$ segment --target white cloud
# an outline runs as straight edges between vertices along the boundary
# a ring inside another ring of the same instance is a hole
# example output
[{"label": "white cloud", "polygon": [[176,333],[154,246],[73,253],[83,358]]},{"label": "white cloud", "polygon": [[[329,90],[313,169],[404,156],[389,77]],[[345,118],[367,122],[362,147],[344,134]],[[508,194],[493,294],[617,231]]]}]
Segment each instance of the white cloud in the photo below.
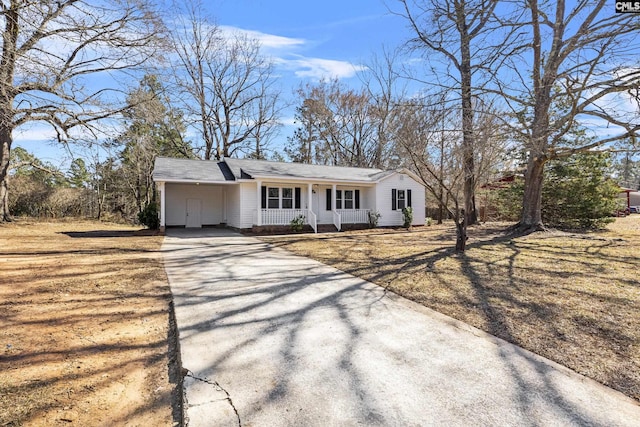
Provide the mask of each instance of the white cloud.
[{"label": "white cloud", "polygon": [[356,75],[357,72],[365,70],[365,66],[356,64],[346,61],[318,58],[311,58],[299,56],[293,59],[284,59],[280,58],[277,62],[282,66],[294,72],[295,75],[300,78],[309,78],[317,80],[325,78],[350,78]]},{"label": "white cloud", "polygon": [[250,38],[258,41],[264,50],[274,50],[289,49],[303,46],[307,43],[304,39],[287,37],[270,34],[252,30],[248,30],[230,26],[219,26],[220,30],[225,34],[243,34]]},{"label": "white cloud", "polygon": [[240,33],[260,42],[264,52],[270,56],[276,65],[294,74],[297,78],[310,78],[316,80],[327,78],[351,78],[358,72],[367,68],[347,61],[314,57],[306,57],[295,52],[305,49],[314,44],[304,39],[287,37],[229,26],[219,26],[223,33],[228,36]]},{"label": "white cloud", "polygon": [[14,131],[13,140],[15,143],[19,143],[29,141],[46,141],[48,142],[56,139],[56,135],[55,131],[51,126],[45,125],[35,125],[20,127]]}]

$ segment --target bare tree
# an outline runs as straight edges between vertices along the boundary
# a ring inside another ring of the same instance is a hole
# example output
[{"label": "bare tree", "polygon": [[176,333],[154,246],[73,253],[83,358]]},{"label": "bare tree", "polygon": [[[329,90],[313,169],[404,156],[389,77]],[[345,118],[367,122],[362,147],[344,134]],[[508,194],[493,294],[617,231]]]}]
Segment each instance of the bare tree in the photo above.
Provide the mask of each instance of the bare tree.
[{"label": "bare tree", "polygon": [[[626,140],[635,141],[639,134],[640,124],[640,62],[638,58],[640,19],[632,14],[614,13],[612,3],[605,0],[576,2],[568,6],[564,0],[540,3],[536,0],[527,0],[518,5],[527,12],[520,21],[510,22],[510,26],[518,26],[523,35],[521,43],[514,46],[510,56],[505,57],[512,78],[496,81],[496,93],[502,96],[512,111],[527,157],[523,206],[520,227],[527,230],[543,228],[541,208],[544,165],[550,160],[567,157],[575,153],[606,149],[613,142]],[[604,123],[612,128],[607,135],[593,133],[592,138],[578,139],[571,136],[576,127],[590,120]]]},{"label": "bare tree", "polygon": [[54,127],[59,141],[67,141],[73,128],[82,127],[89,130],[95,122],[118,113],[121,109],[105,102],[113,98],[113,91],[97,86],[95,80],[89,84],[88,79],[100,73],[104,75],[137,67],[145,63],[157,48],[157,35],[163,32],[151,9],[143,0],[105,0],[100,2],[75,0],[39,1],[17,0],[3,0],[0,4],[0,23],[2,54],[0,61],[0,222],[9,220],[7,175],[14,130],[28,122],[42,122]]},{"label": "bare tree", "polygon": [[379,146],[378,132],[380,123],[376,102],[365,89],[357,90],[347,88],[336,79],[328,81],[324,80],[314,84],[307,84],[297,89],[302,104],[298,107],[296,118],[300,126],[291,140],[287,151],[290,155],[296,151],[304,153],[301,158],[312,158],[314,163],[360,167],[374,167],[384,162]]},{"label": "bare tree", "polygon": [[455,70],[449,82],[445,82],[445,90],[455,89],[459,93],[463,140],[462,147],[464,171],[464,204],[467,224],[474,224],[477,220],[475,201],[476,178],[474,159],[474,149],[475,143],[473,98],[478,96],[478,89],[482,83],[473,81],[478,79],[480,73],[488,71],[496,61],[496,53],[504,42],[500,43],[496,46],[485,43],[484,36],[495,27],[494,12],[499,0],[454,0],[450,2],[431,0],[400,0],[402,11],[398,13],[404,17],[415,34],[415,38],[411,40],[414,47],[418,49],[426,49],[444,58],[447,65],[439,68],[438,73],[451,69]]},{"label": "bare tree", "polygon": [[174,71],[180,93],[180,97],[185,106],[185,110],[197,123],[204,142],[203,157],[207,159],[233,155],[239,151],[259,153],[277,126],[280,110],[280,93],[276,86],[276,80],[273,75],[273,65],[269,59],[262,55],[260,42],[241,33],[226,34],[201,12],[203,6],[196,1],[188,1],[185,13],[177,18],[172,36],[173,50],[177,56]]},{"label": "bare tree", "polygon": [[437,200],[440,209],[446,211],[450,217],[454,220],[456,228],[456,243],[455,248],[457,252],[464,252],[466,248],[467,234],[466,214],[460,202],[463,198],[463,189],[464,173],[459,126],[447,119],[449,112],[439,106],[434,108],[414,101],[397,106],[400,112],[394,116],[394,124],[398,141],[398,146],[405,158],[406,166],[416,172],[429,193]]},{"label": "bare tree", "polygon": [[365,70],[359,74],[368,95],[372,103],[371,113],[375,124],[375,152],[373,153],[372,166],[384,169],[398,166],[400,160],[397,155],[395,142],[396,138],[393,126],[394,117],[398,110],[396,106],[406,97],[406,80],[402,79],[398,69],[398,64],[401,53],[400,48],[392,51],[383,48],[382,54],[372,56]]}]

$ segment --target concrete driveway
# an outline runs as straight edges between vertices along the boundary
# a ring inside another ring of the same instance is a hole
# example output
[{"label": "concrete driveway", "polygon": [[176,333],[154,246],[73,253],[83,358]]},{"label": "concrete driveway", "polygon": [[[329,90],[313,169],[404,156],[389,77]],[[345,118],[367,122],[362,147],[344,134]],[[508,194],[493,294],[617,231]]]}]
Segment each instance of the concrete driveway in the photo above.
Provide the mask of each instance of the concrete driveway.
[{"label": "concrete driveway", "polygon": [[386,292],[382,288],[327,266],[229,231],[228,230],[169,230],[163,245],[167,271],[174,299],[183,368],[189,371],[185,380],[185,413],[189,426],[411,426],[437,425],[456,426],[482,425],[519,426],[640,426],[640,405],[625,396],[543,358],[445,316]]}]

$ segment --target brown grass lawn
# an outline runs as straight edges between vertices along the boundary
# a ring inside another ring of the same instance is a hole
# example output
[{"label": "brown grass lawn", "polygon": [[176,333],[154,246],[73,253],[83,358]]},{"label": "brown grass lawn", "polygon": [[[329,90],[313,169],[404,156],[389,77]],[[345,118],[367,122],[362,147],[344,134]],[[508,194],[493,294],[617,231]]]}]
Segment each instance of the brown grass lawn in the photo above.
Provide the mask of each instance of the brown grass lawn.
[{"label": "brown grass lawn", "polygon": [[173,424],[172,404],[177,389],[169,378],[169,312],[170,294],[159,252],[162,238],[125,226],[105,223],[68,221],[46,222],[21,220],[0,227],[0,426],[28,425],[33,426],[75,425],[82,426],[115,425],[140,426],[166,426]]},{"label": "brown grass lawn", "polygon": [[505,235],[506,224],[487,224],[471,228],[468,249],[463,256],[453,253],[454,231],[451,225],[420,227],[412,231],[383,229],[317,235],[271,236],[262,239],[298,254],[308,256],[375,283],[392,291],[555,361],[639,400],[640,396],[640,214],[619,219],[605,231],[594,233],[543,232],[521,237]]}]

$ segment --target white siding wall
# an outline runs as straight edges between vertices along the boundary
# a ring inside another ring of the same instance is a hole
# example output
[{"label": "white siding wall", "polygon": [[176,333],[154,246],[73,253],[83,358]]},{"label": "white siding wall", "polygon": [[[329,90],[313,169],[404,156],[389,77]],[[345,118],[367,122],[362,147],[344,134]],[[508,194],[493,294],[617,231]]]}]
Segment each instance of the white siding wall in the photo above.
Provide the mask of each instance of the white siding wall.
[{"label": "white siding wall", "polygon": [[239,183],[240,195],[240,224],[238,228],[251,228],[255,224],[257,204],[257,184],[253,181],[248,183]]},{"label": "white siding wall", "polygon": [[241,219],[241,195],[240,185],[227,185],[226,188],[227,197],[226,195],[227,207],[227,224],[232,227],[242,228]]},{"label": "white siding wall", "polygon": [[392,189],[398,189],[403,190],[412,189],[412,195],[413,219],[413,225],[424,225],[425,221],[425,188],[409,176],[405,174],[394,174],[380,182],[376,187],[375,195],[376,205],[375,209],[381,213],[378,226],[399,226],[403,224],[403,218],[401,210],[392,211]]},{"label": "white siding wall", "polygon": [[184,226],[186,223],[186,213],[187,199],[200,199],[202,204],[201,220],[203,225],[215,225],[224,222],[225,203],[223,186],[183,184],[175,184],[167,183],[165,187],[166,195],[166,226]]},{"label": "white siding wall", "polygon": [[376,210],[376,187],[371,187],[369,188],[365,188],[361,189],[361,208],[364,209]]}]

